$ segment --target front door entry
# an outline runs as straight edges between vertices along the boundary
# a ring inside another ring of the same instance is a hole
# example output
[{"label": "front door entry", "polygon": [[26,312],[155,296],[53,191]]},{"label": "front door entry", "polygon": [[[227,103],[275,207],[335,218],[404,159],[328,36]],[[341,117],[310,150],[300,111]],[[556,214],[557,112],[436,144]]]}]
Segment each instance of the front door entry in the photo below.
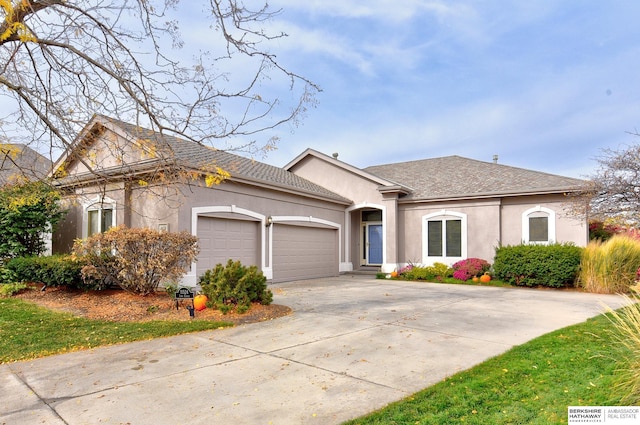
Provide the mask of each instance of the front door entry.
[{"label": "front door entry", "polygon": [[370,224],[366,223],[366,249],[365,256],[367,265],[381,265],[383,261],[383,236],[382,234],[383,228],[382,224]]}]

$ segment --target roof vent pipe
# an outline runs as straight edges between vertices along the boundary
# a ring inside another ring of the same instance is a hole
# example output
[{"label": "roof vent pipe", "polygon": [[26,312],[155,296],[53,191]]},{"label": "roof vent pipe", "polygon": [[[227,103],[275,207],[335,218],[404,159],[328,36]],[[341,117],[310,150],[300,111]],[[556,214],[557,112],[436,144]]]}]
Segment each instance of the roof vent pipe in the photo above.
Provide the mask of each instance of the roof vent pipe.
[{"label": "roof vent pipe", "polygon": [[334,159],[338,159],[338,153],[336,152],[332,154],[332,155]]},{"label": "roof vent pipe", "polygon": [[500,157],[496,154],[494,154],[493,157],[493,163],[496,164],[498,163],[498,158]]}]

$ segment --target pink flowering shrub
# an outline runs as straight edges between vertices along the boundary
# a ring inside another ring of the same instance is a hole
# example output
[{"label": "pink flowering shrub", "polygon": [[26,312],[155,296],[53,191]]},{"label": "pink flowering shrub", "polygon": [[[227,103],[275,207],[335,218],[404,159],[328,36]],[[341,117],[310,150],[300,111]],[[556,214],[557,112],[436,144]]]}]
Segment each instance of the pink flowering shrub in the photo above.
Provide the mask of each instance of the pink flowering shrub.
[{"label": "pink flowering shrub", "polygon": [[488,262],[482,259],[476,258],[470,258],[456,262],[452,267],[453,271],[453,277],[456,279],[465,281],[470,279],[475,276],[479,276],[489,271],[491,266]]},{"label": "pink flowering shrub", "polygon": [[399,276],[400,275],[405,274],[411,272],[414,267],[413,263],[408,265],[403,267],[398,271]]}]

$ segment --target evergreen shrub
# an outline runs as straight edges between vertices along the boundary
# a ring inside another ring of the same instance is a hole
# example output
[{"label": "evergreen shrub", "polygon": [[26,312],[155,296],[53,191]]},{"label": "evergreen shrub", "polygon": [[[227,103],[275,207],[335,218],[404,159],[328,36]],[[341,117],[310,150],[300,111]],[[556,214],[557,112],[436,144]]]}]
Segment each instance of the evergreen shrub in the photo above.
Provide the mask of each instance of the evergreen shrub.
[{"label": "evergreen shrub", "polygon": [[241,262],[229,259],[226,265],[217,264],[215,268],[208,270],[200,277],[199,282],[203,293],[209,298],[209,303],[223,312],[226,313],[235,308],[237,312],[243,313],[250,309],[252,302],[258,302],[264,305],[270,304],[273,299],[272,291],[267,289],[266,278],[262,272],[254,265],[248,267],[241,264]]},{"label": "evergreen shrub", "polygon": [[65,212],[60,205],[60,194],[44,182],[24,182],[4,185],[0,189],[0,255],[0,259],[35,256],[45,253],[45,235],[53,229],[62,218]]},{"label": "evergreen shrub", "polygon": [[81,288],[84,284],[81,275],[82,263],[71,256],[67,255],[55,255],[39,257],[35,256],[25,257],[17,257],[9,260],[3,265],[4,272],[0,275],[5,283],[25,282],[28,283],[41,283],[47,286],[66,286],[76,288]]},{"label": "evergreen shrub", "polygon": [[544,286],[557,288],[562,287],[569,287],[574,285],[580,268],[581,255],[583,249],[570,243],[546,245],[524,244],[513,246],[502,246],[497,248],[493,266],[493,272],[496,278],[513,285],[533,287],[538,286]]}]

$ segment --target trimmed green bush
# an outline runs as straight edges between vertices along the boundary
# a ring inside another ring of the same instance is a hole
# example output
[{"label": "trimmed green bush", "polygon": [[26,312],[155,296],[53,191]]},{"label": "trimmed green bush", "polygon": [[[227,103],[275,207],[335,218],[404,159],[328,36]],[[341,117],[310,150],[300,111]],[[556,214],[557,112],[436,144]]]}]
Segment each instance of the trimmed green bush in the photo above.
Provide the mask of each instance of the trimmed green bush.
[{"label": "trimmed green bush", "polygon": [[200,277],[199,282],[203,292],[209,299],[209,303],[225,313],[235,308],[237,312],[242,313],[250,309],[252,302],[258,302],[264,305],[270,304],[274,298],[271,290],[267,289],[266,278],[262,272],[255,266],[246,267],[239,262],[229,259],[226,265],[217,264],[215,268],[207,271]]},{"label": "trimmed green bush", "polygon": [[53,255],[55,256],[33,257],[18,257],[8,260],[4,266],[4,271],[1,275],[4,283],[27,282],[33,282],[42,283],[48,286],[66,286],[78,288],[84,287],[81,275],[82,263],[67,255]]},{"label": "trimmed green bush", "polygon": [[557,288],[564,287],[569,287],[574,285],[579,271],[582,251],[583,249],[572,244],[567,243],[563,244],[541,245],[529,245],[505,246],[497,248],[493,266],[493,271],[496,278],[513,285],[533,287],[538,286],[544,286]]}]

